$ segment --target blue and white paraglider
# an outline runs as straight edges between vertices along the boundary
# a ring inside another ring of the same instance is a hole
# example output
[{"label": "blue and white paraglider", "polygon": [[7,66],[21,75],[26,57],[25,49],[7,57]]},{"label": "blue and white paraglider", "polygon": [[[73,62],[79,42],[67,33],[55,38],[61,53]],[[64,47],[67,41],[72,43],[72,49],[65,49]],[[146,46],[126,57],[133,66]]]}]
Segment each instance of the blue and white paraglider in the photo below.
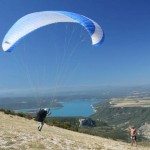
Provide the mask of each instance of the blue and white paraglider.
[{"label": "blue and white paraglider", "polygon": [[81,25],[87,30],[91,37],[92,43],[94,45],[95,45],[101,42],[104,36],[103,31],[99,25],[94,21],[82,15],[70,12],[62,11],[44,11],[40,12],[35,12],[27,15],[19,19],[9,30],[5,36],[2,43],[2,47],[4,51],[11,51],[12,49],[21,39],[30,33],[42,27],[56,23],[77,23]]},{"label": "blue and white paraglider", "polygon": [[[76,13],[64,11],[42,11],[40,12],[36,12],[29,14],[26,15],[21,18],[16,22],[14,24],[8,31],[5,36],[2,43],[2,47],[3,51],[8,52],[12,51],[20,41],[30,33],[40,28],[50,25],[60,23],[68,23],[70,27],[70,23],[75,23],[81,25],[90,36],[91,37],[92,45],[96,45],[102,42],[104,38],[104,33],[102,29],[99,24],[92,20],[82,15]],[[67,36],[64,35],[65,39],[63,44],[64,50],[62,47],[60,51],[64,54],[59,53],[56,58],[56,62],[55,66],[52,70],[56,71],[52,85],[49,86],[52,87],[51,99],[55,101],[55,96],[57,92],[61,86],[65,87],[64,80],[65,78],[68,83],[68,77],[67,79],[69,72],[69,68],[71,72],[75,72],[80,63],[79,61],[77,65],[75,63],[68,63],[69,61],[74,62],[70,60],[72,60],[74,52],[77,50],[77,46],[83,42],[84,40],[81,39],[81,33],[76,35],[79,36],[79,43],[75,42],[76,45],[74,46],[70,44],[71,38],[73,35],[73,31],[67,42]],[[28,50],[24,43],[23,51],[19,53],[13,53],[15,60],[14,62],[19,62],[17,65],[19,64],[21,69],[25,72],[26,77],[29,83],[31,88],[32,94],[36,93],[36,99],[39,94],[46,86],[40,86],[40,81],[44,83],[42,79],[46,79],[45,76],[47,70],[49,70],[46,63],[42,65],[36,65],[36,63],[31,64],[32,62],[29,57],[30,55],[30,50],[28,54]],[[42,58],[40,54],[40,60],[38,56],[38,60],[38,63],[42,64],[42,60],[46,62],[45,57],[45,53],[43,59]],[[59,43],[57,41],[54,44],[54,49],[58,50],[55,46]],[[41,104],[43,101],[38,100],[39,104],[38,104],[41,108]],[[37,52],[34,57],[35,58],[37,53],[37,57],[38,55],[38,49]],[[69,44],[72,46],[69,50]],[[50,83],[44,82],[48,85]],[[19,56],[17,60],[17,55],[19,55]],[[52,35],[52,40],[54,36]],[[27,56],[26,60],[25,56]],[[32,66],[31,68],[29,67]],[[38,77],[39,74],[39,79]]]}]

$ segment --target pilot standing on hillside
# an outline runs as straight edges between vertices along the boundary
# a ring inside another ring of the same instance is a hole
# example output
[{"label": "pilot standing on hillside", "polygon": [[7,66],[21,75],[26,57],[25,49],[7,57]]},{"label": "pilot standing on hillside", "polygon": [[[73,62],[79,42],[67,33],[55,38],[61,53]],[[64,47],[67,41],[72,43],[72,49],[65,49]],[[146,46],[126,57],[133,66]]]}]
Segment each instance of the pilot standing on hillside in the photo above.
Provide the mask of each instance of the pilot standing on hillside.
[{"label": "pilot standing on hillside", "polygon": [[134,143],[136,147],[137,146],[136,139],[137,139],[136,134],[137,136],[137,131],[135,127],[133,125],[130,129],[131,143],[132,147]]},{"label": "pilot standing on hillside", "polygon": [[45,121],[46,116],[51,114],[50,109],[44,108],[46,109],[40,109],[38,113],[37,112],[36,120],[37,120],[39,125],[38,126],[38,130],[41,131],[44,124],[44,119]]}]

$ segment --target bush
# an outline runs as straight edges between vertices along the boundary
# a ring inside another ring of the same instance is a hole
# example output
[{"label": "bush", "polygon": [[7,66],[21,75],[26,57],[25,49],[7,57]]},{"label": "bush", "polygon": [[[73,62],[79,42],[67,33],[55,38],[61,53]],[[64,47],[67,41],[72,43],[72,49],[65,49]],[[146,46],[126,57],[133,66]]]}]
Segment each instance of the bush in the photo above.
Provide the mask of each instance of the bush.
[{"label": "bush", "polygon": [[11,110],[3,109],[3,111],[5,114],[16,115],[16,113],[15,112]]},{"label": "bush", "polygon": [[4,114],[14,115],[25,118],[30,120],[34,118],[30,115],[28,114],[26,114],[22,112],[17,113],[11,110],[1,108],[0,111],[6,113]]},{"label": "bush", "polygon": [[58,118],[60,117],[56,118],[55,117],[51,118],[46,118],[45,122],[49,125],[52,125],[66,129],[76,131],[78,131],[78,119],[69,117],[64,117],[60,118],[62,117]]}]

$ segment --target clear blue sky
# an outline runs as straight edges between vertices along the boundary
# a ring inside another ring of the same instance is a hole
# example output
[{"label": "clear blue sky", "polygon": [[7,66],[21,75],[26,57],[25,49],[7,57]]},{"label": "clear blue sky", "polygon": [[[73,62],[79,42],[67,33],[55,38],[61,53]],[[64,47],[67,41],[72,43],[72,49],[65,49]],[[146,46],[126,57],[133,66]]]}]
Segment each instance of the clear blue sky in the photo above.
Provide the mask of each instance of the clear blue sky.
[{"label": "clear blue sky", "polygon": [[[118,85],[131,85],[150,84],[150,8],[149,10],[150,0],[71,0],[0,0],[0,41],[2,42],[4,36],[10,27],[21,17],[29,13],[37,11],[54,10],[62,10],[74,12],[84,15],[94,20],[101,25],[105,33],[105,41],[101,46],[93,47],[91,44],[90,38],[86,32],[81,26],[73,24],[62,24],[49,26],[41,29],[29,35],[18,44],[12,53],[6,53],[0,52],[0,89],[3,91],[10,89],[14,89],[43,88],[52,88],[56,86],[56,82],[62,86],[74,87],[87,86]],[[70,51],[76,52],[70,57]],[[82,37],[86,38],[85,41],[81,43]],[[76,44],[81,44],[75,48]]]}]

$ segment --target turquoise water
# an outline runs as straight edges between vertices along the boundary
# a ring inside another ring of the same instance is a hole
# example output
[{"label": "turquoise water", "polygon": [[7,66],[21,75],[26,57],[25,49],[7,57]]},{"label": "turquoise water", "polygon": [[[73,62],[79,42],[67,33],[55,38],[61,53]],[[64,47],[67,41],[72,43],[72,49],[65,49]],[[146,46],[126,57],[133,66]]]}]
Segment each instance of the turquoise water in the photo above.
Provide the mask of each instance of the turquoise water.
[{"label": "turquoise water", "polygon": [[[97,101],[85,100],[74,100],[72,101],[62,102],[63,107],[59,108],[57,108],[51,109],[52,114],[50,115],[55,116],[84,116],[86,117],[93,114],[94,112],[93,108],[91,106],[92,104],[96,102]],[[33,112],[37,113],[38,112],[40,108],[37,108],[33,109],[28,109],[14,110],[17,112],[27,112],[31,113]]]},{"label": "turquoise water", "polygon": [[79,100],[74,100],[76,101],[64,102],[63,101],[63,106],[65,106],[59,109],[52,109],[52,116],[88,116],[94,113],[94,111],[91,106],[92,102],[91,101]]}]

